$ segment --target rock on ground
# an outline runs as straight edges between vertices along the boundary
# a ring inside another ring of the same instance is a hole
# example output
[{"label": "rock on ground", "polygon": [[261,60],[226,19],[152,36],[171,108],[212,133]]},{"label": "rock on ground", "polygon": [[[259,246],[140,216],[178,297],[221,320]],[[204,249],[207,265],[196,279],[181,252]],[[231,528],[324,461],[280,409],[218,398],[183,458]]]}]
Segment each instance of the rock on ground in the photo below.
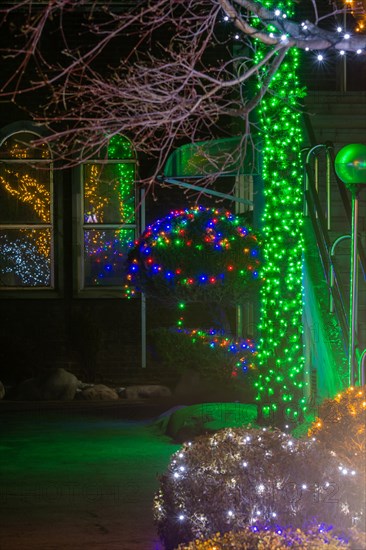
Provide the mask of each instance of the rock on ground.
[{"label": "rock on ground", "polygon": [[76,376],[62,368],[53,368],[45,371],[36,377],[26,380],[19,385],[17,393],[17,398],[20,400],[61,400],[65,401],[74,399],[79,383],[79,382]]},{"label": "rock on ground", "polygon": [[161,385],[135,385],[126,387],[125,394],[126,398],[129,399],[154,398],[159,397],[171,397],[171,392],[169,388],[165,386]]},{"label": "rock on ground", "polygon": [[113,400],[118,400],[119,398],[118,393],[113,389],[106,386],[102,384],[98,384],[91,387],[85,389],[80,393],[79,398],[86,400],[104,401]]}]

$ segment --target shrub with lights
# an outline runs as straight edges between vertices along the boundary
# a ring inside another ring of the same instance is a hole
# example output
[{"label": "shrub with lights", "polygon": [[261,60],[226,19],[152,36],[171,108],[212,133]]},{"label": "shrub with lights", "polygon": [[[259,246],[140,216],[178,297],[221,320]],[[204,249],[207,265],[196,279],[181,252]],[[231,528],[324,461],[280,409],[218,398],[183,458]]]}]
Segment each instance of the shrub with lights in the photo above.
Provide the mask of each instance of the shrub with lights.
[{"label": "shrub with lights", "polygon": [[302,550],[306,548],[310,550],[317,548],[325,547],[328,550],[343,549],[347,549],[351,548],[348,542],[332,533],[328,526],[320,525],[318,529],[314,529],[307,533],[297,529],[280,529],[274,530],[268,529],[259,529],[255,526],[249,526],[237,532],[228,532],[223,535],[217,534],[210,539],[193,541],[187,545],[183,544],[179,546],[177,550],[211,550],[215,549],[226,550],[253,550],[254,548],[264,550],[285,550],[289,548],[297,550]]},{"label": "shrub with lights", "polygon": [[197,207],[176,211],[150,225],[136,243],[129,256],[127,271],[126,295],[131,296],[137,291],[144,291],[148,295],[162,300],[165,304],[178,306],[179,316],[175,329],[154,331],[154,348],[162,363],[169,363],[178,371],[191,366],[207,377],[225,382],[246,372],[253,367],[254,343],[243,338],[234,339],[222,330],[222,325],[216,329],[185,329],[183,313],[187,303],[206,303],[205,311],[212,316],[215,309],[221,318],[225,318],[224,307],[240,304],[257,288],[260,281],[260,247],[257,237],[250,227],[243,225],[241,218],[224,209]]},{"label": "shrub with lights", "polygon": [[258,284],[259,276],[259,246],[257,237],[249,227],[242,225],[239,217],[226,210],[198,207],[171,212],[168,216],[155,222],[147,228],[136,243],[130,257],[127,272],[126,294],[132,296],[136,290],[143,291],[152,296],[174,304],[181,302],[213,302],[225,304],[237,304],[243,302]]},{"label": "shrub with lights", "polygon": [[211,436],[204,436],[184,445],[182,449],[174,454],[166,472],[160,479],[160,488],[155,498],[154,512],[159,534],[167,549],[175,548],[178,544],[188,542],[198,538],[209,538],[219,532],[237,531],[249,526],[270,527],[280,533],[284,527],[307,529],[320,522],[336,526],[337,530],[350,528],[354,519],[362,515],[362,507],[358,475],[355,470],[347,470],[335,454],[330,452],[311,439],[306,441],[297,440],[278,430],[262,430],[238,428],[222,430]]},{"label": "shrub with lights", "polygon": [[189,329],[179,328],[175,329],[159,328],[150,332],[155,358],[159,359],[159,364],[162,369],[170,370],[173,375],[189,370],[198,372],[203,379],[214,382],[219,385],[223,384],[226,388],[230,387],[240,389],[241,395],[244,390],[248,399],[253,400],[253,383],[247,383],[243,386],[242,381],[253,380],[257,372],[255,364],[256,348],[253,340],[240,338],[233,338],[218,330]]},{"label": "shrub with lights", "polygon": [[327,399],[320,405],[317,418],[310,427],[309,436],[314,437],[325,447],[334,451],[338,454],[349,468],[358,468],[360,475],[364,476],[363,483],[364,483],[366,471],[366,386],[361,387],[350,387],[343,392],[336,395],[335,399]]}]

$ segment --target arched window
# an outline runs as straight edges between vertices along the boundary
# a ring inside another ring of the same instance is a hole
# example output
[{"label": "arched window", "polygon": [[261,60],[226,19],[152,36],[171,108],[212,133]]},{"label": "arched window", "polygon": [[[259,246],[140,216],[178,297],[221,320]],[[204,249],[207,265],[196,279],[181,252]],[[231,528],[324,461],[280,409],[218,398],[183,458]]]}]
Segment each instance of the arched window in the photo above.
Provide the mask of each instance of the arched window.
[{"label": "arched window", "polygon": [[48,146],[35,131],[24,131],[10,132],[0,139],[0,286],[2,290],[19,288],[26,289],[50,289],[54,287],[53,264],[53,215],[52,200],[53,194],[52,171],[52,156]]},{"label": "arched window", "polygon": [[136,191],[135,187],[136,171],[136,160],[134,150],[129,140],[123,136],[116,135],[110,140],[106,154],[82,164],[81,169],[82,193],[79,207],[81,211],[82,223],[82,233],[78,236],[81,252],[79,264],[79,290],[102,287],[114,287],[121,289],[124,264],[130,243],[135,239],[137,223],[136,218]]}]

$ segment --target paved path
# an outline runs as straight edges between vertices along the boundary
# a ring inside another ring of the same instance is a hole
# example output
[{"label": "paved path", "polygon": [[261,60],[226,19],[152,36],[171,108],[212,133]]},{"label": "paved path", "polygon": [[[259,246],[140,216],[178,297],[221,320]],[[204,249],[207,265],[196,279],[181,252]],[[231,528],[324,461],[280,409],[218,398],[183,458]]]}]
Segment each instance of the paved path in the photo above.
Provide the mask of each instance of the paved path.
[{"label": "paved path", "polygon": [[103,413],[68,410],[64,409],[57,411],[44,410],[0,413],[0,550],[80,550],[156,550],[161,548],[156,535],[152,517],[152,499],[158,484],[156,476],[164,471],[170,456],[178,448],[164,437],[156,433],[147,421],[122,420],[111,410]]}]

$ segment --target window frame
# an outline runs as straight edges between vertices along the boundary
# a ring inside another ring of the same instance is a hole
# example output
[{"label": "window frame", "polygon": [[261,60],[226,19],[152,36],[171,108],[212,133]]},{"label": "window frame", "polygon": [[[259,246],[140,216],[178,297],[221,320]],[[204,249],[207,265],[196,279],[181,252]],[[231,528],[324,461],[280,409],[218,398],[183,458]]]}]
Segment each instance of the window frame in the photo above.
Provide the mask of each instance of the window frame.
[{"label": "window frame", "polygon": [[[131,142],[126,138],[129,142],[133,151],[133,157],[125,159],[121,158],[115,159],[91,158],[84,161],[74,170],[73,177],[73,209],[74,213],[73,220],[73,240],[74,244],[73,251],[75,261],[73,262],[74,268],[73,280],[74,296],[81,298],[124,298],[123,291],[122,280],[121,285],[91,286],[85,286],[85,265],[84,232],[87,229],[109,229],[116,230],[125,229],[134,231],[134,239],[138,237],[139,227],[138,188],[136,183],[138,168],[138,163],[135,151]],[[134,223],[85,223],[84,216],[85,167],[91,164],[104,165],[123,164],[134,164],[134,206],[135,212]]]},{"label": "window frame", "polygon": [[[51,147],[47,143],[51,156],[47,159],[24,159],[24,164],[29,163],[43,163],[49,165],[50,198],[50,224],[24,223],[0,223],[0,229],[50,229],[51,235],[51,246],[50,259],[51,277],[50,286],[34,286],[0,287],[0,299],[14,298],[25,299],[65,298],[67,296],[77,298],[124,298],[122,284],[117,286],[84,286],[84,229],[120,229],[133,230],[135,240],[139,234],[140,220],[140,199],[144,204],[144,199],[139,197],[139,188],[137,184],[139,166],[136,152],[131,141],[126,137],[131,146],[132,154],[130,158],[109,159],[99,158],[90,158],[79,164],[64,170],[61,166],[55,166],[55,161]],[[135,210],[134,223],[99,224],[85,223],[84,218],[84,166],[90,164],[122,164],[134,164],[134,206]],[[32,133],[36,138],[45,139],[49,134],[47,129],[30,121],[17,121],[0,129],[0,147],[8,139],[19,133]],[[5,164],[23,162],[21,159],[8,159],[2,158],[0,163]],[[65,207],[64,201],[70,201],[70,209]],[[70,269],[65,266],[70,255]],[[68,226],[71,232],[66,236]]]},{"label": "window frame", "polygon": [[[50,229],[50,286],[0,286],[1,298],[38,298],[55,297],[59,296],[59,290],[58,286],[59,280],[56,261],[57,253],[57,232],[59,217],[59,205],[58,194],[56,190],[54,174],[54,161],[52,151],[49,145],[47,144],[50,155],[48,159],[42,159],[32,158],[22,159],[0,158],[0,164],[7,166],[13,164],[22,165],[33,164],[36,166],[40,164],[48,165],[50,201],[50,219],[49,223],[2,223],[0,222],[0,230],[23,229]],[[6,140],[18,134],[31,134],[38,139],[44,139],[47,135],[44,129],[28,121],[20,121],[15,123],[8,125],[0,129],[0,147],[2,147]]]}]

